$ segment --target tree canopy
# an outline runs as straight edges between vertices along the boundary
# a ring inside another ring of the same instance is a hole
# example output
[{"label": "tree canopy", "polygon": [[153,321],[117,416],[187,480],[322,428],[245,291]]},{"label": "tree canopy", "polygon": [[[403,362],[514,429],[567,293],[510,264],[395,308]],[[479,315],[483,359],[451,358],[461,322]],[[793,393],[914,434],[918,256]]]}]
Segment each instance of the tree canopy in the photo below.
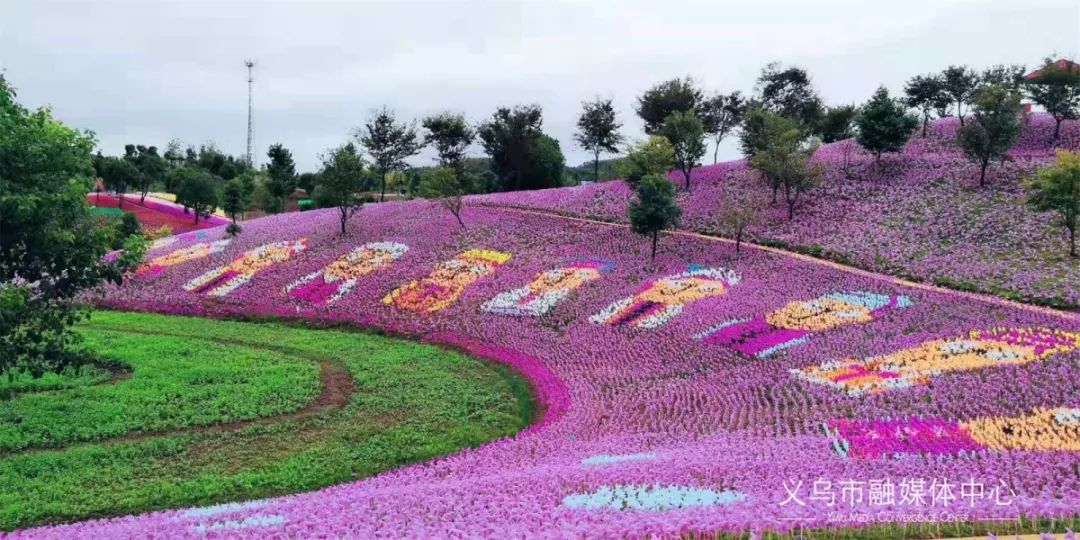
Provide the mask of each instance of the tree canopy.
[{"label": "tree canopy", "polygon": [[1080,154],[1066,151],[1058,151],[1054,164],[1040,169],[1029,185],[1029,204],[1039,211],[1053,211],[1059,215],[1062,225],[1069,233],[1069,256],[1077,257],[1076,233],[1080,219]]},{"label": "tree canopy", "polygon": [[796,119],[809,133],[816,133],[819,121],[824,111],[823,103],[816,90],[809,75],[804,69],[794,66],[785,68],[780,64],[776,62],[767,65],[760,74],[756,84],[757,100],[761,107],[789,118]]},{"label": "tree canopy", "polygon": [[1016,141],[1020,133],[1021,96],[1017,90],[1005,85],[993,85],[982,88],[973,100],[973,121],[962,127],[958,134],[960,146],[968,158],[980,166],[980,186],[985,185],[986,171],[991,161],[1003,161],[1007,159],[1007,152]]},{"label": "tree canopy", "polygon": [[688,77],[671,79],[657,84],[641,95],[637,100],[635,111],[645,123],[644,129],[647,135],[659,134],[667,117],[676,112],[687,112],[696,110],[703,101],[703,93],[692,78]]},{"label": "tree canopy", "polygon": [[359,194],[364,185],[365,171],[365,163],[356,146],[350,142],[330,150],[322,156],[322,166],[317,187],[324,201],[328,201],[337,208],[341,235],[345,236],[347,221],[362,208],[362,201]]},{"label": "tree canopy", "polygon": [[672,113],[666,120],[662,132],[663,136],[669,141],[673,150],[673,156],[676,167],[683,173],[685,182],[685,189],[690,190],[690,179],[693,168],[699,164],[699,160],[704,156],[707,150],[704,140],[704,127],[700,119],[691,111]]},{"label": "tree canopy", "polygon": [[140,235],[130,237],[124,244],[124,250],[105,257],[116,231],[95,222],[84,199],[95,183],[91,153],[95,142],[90,134],[78,132],[55,120],[48,109],[28,110],[17,103],[15,91],[0,74],[0,374],[28,372],[35,376],[80,364],[86,357],[71,348],[78,339],[69,327],[87,314],[87,309],[76,300],[82,292],[105,282],[119,283],[127,269],[140,262],[146,244]]},{"label": "tree canopy", "polygon": [[861,109],[855,120],[857,131],[856,141],[864,148],[873,154],[878,162],[883,152],[899,152],[910,138],[912,133],[918,124],[918,119],[907,112],[907,107],[899,100],[890,97],[886,88],[882,85]]},{"label": "tree canopy", "polygon": [[1074,120],[1080,117],[1080,68],[1073,64],[1059,65],[1050,58],[1046,58],[1037,75],[1034,79],[1027,81],[1025,88],[1028,97],[1037,104],[1043,107],[1055,119],[1054,141],[1059,140],[1061,123],[1065,120]]},{"label": "tree canopy", "polygon": [[655,260],[659,232],[676,227],[682,212],[677,204],[674,185],[666,179],[657,175],[648,175],[641,179],[636,188],[636,199],[631,202],[628,208],[628,215],[632,230],[636,233],[644,236],[651,237],[651,260]]},{"label": "tree canopy", "polygon": [[387,174],[406,168],[406,159],[417,154],[422,147],[415,126],[411,123],[398,121],[395,114],[391,109],[384,107],[375,113],[374,117],[366,124],[363,130],[358,130],[357,135],[373,161],[379,175],[380,201],[385,200]]},{"label": "tree canopy", "polygon": [[736,91],[729,94],[717,94],[703,102],[700,108],[700,115],[706,133],[713,137],[715,145],[714,150],[714,164],[717,163],[719,147],[722,141],[740,124],[747,105],[745,100],[740,92]]},{"label": "tree canopy", "polygon": [[613,153],[618,152],[618,145],[623,142],[623,138],[619,131],[622,124],[618,122],[616,113],[611,99],[597,98],[591,102],[582,102],[582,112],[578,119],[577,124],[578,131],[574,134],[574,139],[581,148],[593,153],[594,159],[594,169],[593,182],[599,181],[599,168],[600,154],[604,152]]}]

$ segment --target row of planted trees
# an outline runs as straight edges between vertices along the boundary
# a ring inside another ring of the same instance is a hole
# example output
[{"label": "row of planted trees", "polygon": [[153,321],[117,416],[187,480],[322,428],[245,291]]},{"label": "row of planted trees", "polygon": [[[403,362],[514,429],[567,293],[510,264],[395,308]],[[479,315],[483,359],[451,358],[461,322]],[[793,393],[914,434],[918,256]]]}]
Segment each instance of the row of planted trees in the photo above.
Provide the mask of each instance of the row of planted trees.
[{"label": "row of planted trees", "polygon": [[[637,200],[631,203],[628,214],[636,231],[652,236],[654,253],[658,231],[676,226],[679,215],[673,186],[659,186],[663,173],[671,168],[681,173],[685,190],[689,192],[691,173],[706,152],[705,136],[713,136],[717,146],[729,134],[738,130],[740,149],[776,204],[782,196],[790,220],[804,197],[824,173],[813,157],[820,143],[850,138],[874,157],[875,169],[879,170],[883,154],[902,151],[921,123],[924,138],[930,118],[957,116],[960,124],[955,135],[956,146],[978,167],[980,188],[986,184],[987,168],[995,161],[1006,161],[1026,119],[1021,101],[1025,95],[1055,118],[1054,143],[1059,139],[1062,121],[1077,118],[1080,105],[1080,66],[1047,59],[1039,70],[1025,77],[1023,66],[995,66],[980,73],[963,66],[952,66],[937,74],[918,75],[907,82],[904,98],[893,98],[883,86],[862,106],[825,107],[804,70],[794,67],[766,66],[757,82],[755,95],[745,99],[740,92],[705,99],[690,77],[662,82],[639,97],[637,111],[650,138],[628,146],[627,157],[619,161],[619,173],[637,189]],[[1056,164],[1043,170],[1030,181],[1029,203],[1040,211],[1056,211],[1070,238],[1070,253],[1076,255],[1075,240],[1080,203],[1080,189],[1075,154],[1063,153]],[[727,201],[720,219],[739,244],[746,229],[758,220],[766,202],[752,195],[737,201]],[[598,107],[598,103],[586,103],[579,127],[584,132],[589,111]]]}]

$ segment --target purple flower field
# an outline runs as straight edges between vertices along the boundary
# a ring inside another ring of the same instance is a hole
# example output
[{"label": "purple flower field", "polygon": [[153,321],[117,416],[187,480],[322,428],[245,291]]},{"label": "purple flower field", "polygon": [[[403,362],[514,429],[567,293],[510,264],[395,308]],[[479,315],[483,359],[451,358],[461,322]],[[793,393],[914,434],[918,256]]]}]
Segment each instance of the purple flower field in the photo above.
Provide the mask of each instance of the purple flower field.
[{"label": "purple flower field", "polygon": [[[1067,238],[1053,214],[1037,214],[1024,205],[1022,180],[1039,165],[1052,159],[1056,148],[1080,150],[1080,121],[1065,121],[1058,144],[1051,144],[1054,122],[1048,115],[1033,114],[1011,154],[1013,161],[988,168],[988,187],[978,188],[978,168],[966,160],[952,140],[959,122],[954,118],[936,121],[925,140],[917,134],[900,155],[884,155],[880,171],[874,167],[873,157],[862,151],[852,139],[823,146],[815,158],[826,170],[824,182],[806,196],[806,204],[790,222],[782,203],[770,207],[761,223],[747,231],[754,240],[781,245],[884,273],[1000,294],[1007,297],[1072,308],[1080,304],[1080,262],[1067,258]],[[753,191],[768,194],[768,190],[740,160],[694,169],[691,193],[679,192],[683,230],[725,234],[719,218],[726,201]],[[476,204],[537,209],[604,220],[624,221],[630,191],[624,182],[610,182],[579,187],[486,195],[470,198]],[[681,188],[682,175],[674,172],[673,178]]]},{"label": "purple flower field", "polygon": [[[471,205],[464,212],[466,230],[433,203],[420,201],[367,206],[349,223],[350,235],[338,237],[336,209],[252,220],[223,250],[188,250],[200,254],[104,291],[98,305],[111,308],[207,316],[281,317],[353,324],[465,349],[479,357],[510,365],[531,380],[542,412],[535,424],[517,436],[372,478],[305,494],[20,531],[14,538],[242,536],[248,537],[627,538],[836,526],[835,513],[866,512],[891,523],[944,513],[971,520],[1074,516],[1080,505],[1080,324],[1076,315],[900,285],[896,281],[751,248],[737,258],[730,243],[683,235],[662,237],[655,265],[648,262],[648,242],[625,228]],[[988,209],[980,220],[967,205],[943,214],[942,222],[887,228],[940,175],[949,179],[933,190],[966,196],[964,206],[992,196],[1016,201],[1015,172],[1029,165],[1020,161],[984,195],[971,190],[969,175],[958,179],[954,160],[914,148],[891,164],[903,171],[896,180],[831,183],[829,197],[816,197],[806,213],[836,218],[827,222],[769,226],[757,232],[800,243],[821,242],[862,262],[876,252],[911,273],[999,279],[1018,290],[1078,298],[1076,267],[1053,287],[996,259],[1024,238],[1023,249],[1039,250],[1051,237],[1035,215]],[[621,182],[561,191],[490,197],[487,201],[612,217],[621,215],[625,194]],[[708,228],[712,201],[746,174],[737,162],[703,170],[698,174],[686,227]],[[924,237],[952,223],[970,223],[962,234],[984,237],[986,242],[947,253],[936,248],[913,261],[908,258],[933,243]],[[147,260],[224,237],[220,226],[155,248]],[[223,275],[221,287],[204,286],[205,275]]]}]

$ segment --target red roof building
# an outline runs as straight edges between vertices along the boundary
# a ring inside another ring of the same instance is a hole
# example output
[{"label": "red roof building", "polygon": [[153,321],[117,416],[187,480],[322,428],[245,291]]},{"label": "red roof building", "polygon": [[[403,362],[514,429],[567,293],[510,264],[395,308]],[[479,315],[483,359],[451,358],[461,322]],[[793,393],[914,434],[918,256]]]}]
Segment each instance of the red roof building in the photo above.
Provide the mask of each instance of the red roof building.
[{"label": "red roof building", "polygon": [[[1064,59],[1060,59],[1052,64],[1053,68],[1070,71],[1074,71],[1080,73],[1080,64]],[[1033,80],[1039,78],[1042,74],[1043,69],[1038,69],[1025,75],[1024,78],[1028,80]]]}]

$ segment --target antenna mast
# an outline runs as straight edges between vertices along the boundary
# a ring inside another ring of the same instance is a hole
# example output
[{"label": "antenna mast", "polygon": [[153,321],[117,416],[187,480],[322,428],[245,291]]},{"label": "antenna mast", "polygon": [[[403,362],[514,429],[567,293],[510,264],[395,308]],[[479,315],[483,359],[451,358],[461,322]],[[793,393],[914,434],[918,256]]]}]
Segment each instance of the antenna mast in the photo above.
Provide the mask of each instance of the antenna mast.
[{"label": "antenna mast", "polygon": [[246,159],[249,166],[253,166],[253,145],[254,131],[252,110],[253,96],[253,82],[254,84],[253,70],[255,62],[249,59],[244,61],[248,71],[248,109],[247,132],[247,148]]}]

